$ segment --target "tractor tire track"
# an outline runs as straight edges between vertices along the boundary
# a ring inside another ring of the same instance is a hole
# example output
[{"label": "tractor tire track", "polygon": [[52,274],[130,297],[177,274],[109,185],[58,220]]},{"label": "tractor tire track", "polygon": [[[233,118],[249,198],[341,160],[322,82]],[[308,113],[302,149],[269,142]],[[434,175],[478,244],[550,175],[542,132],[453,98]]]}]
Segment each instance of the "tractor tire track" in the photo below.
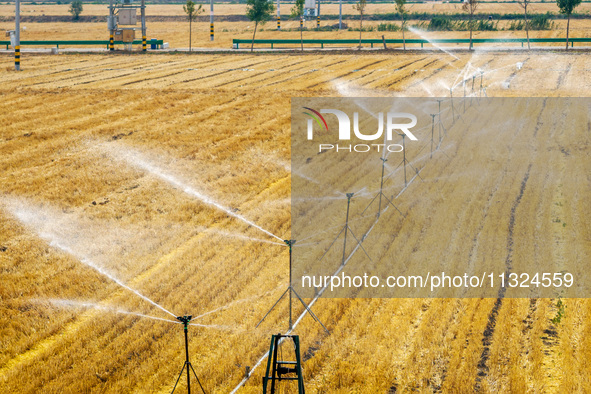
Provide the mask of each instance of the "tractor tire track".
[{"label": "tractor tire track", "polygon": [[[296,79],[304,75],[311,73],[313,71],[308,71],[308,72],[294,76],[284,79],[271,83],[265,86],[267,87],[283,83],[291,80]],[[325,67],[328,68],[345,62],[349,60],[350,59],[344,59],[346,60],[341,60],[334,63],[329,64],[329,65]],[[323,82],[312,86],[316,86],[321,84],[325,82]],[[309,87],[305,89],[308,89],[312,87]]]},{"label": "tractor tire track", "polygon": [[443,71],[447,68],[453,65],[456,61],[457,63],[458,59],[454,59],[452,62],[444,64],[443,66],[437,69],[429,75],[421,80],[415,82],[408,86],[408,88],[412,88],[420,84],[425,82],[427,80],[432,78]]},{"label": "tractor tire track", "polygon": [[[391,83],[385,86],[389,88],[402,82],[403,81],[416,75],[419,72],[416,70],[402,77],[397,79]],[[422,67],[422,68],[426,68],[439,61],[438,59],[431,61],[423,66]]]},{"label": "tractor tire track", "polygon": [[[136,75],[139,73],[135,72],[128,72],[130,73],[126,73],[111,77],[103,78],[99,79],[95,79],[87,81],[75,83],[70,86],[75,86],[86,85],[98,82],[109,81],[111,81],[119,78],[123,78],[132,75]],[[121,85],[124,86],[125,84]]]},{"label": "tractor tire track", "polygon": [[[53,72],[42,74],[41,77],[49,76],[66,72],[79,71],[85,72],[83,74],[55,80],[39,82],[30,84],[28,86],[44,85],[44,84],[61,82],[93,75],[106,70],[110,70],[107,67],[120,64],[120,60],[116,60],[114,61],[108,61],[103,63],[91,65],[87,67],[69,68]],[[159,68],[169,67],[172,65],[176,66],[184,63],[188,63],[187,61],[183,62],[172,61],[164,64],[150,64],[150,68],[154,67]],[[111,71],[122,71],[131,69],[134,70],[134,67],[125,67],[127,68],[115,69]],[[135,73],[142,71],[142,68],[135,68]]]},{"label": "tractor tire track", "polygon": [[543,102],[542,104],[542,108],[536,120],[536,124],[533,136],[534,138],[534,140],[537,136],[538,132],[542,126],[543,124],[541,120],[541,118],[545,109],[547,102],[548,98],[546,97]]},{"label": "tractor tire track", "polygon": [[[506,286],[499,288],[498,295],[493,307],[488,316],[486,328],[483,332],[483,336],[482,340],[483,348],[478,365],[478,370],[473,391],[480,392],[482,388],[481,383],[484,378],[488,376],[489,368],[487,364],[490,357],[490,348],[495,330],[497,319],[506,291]],[[507,254],[505,263],[506,269],[504,274],[507,279],[512,270],[513,249],[514,241],[515,215],[525,191],[529,177],[532,165],[530,163],[522,181],[519,193],[511,208],[507,240]]]},{"label": "tractor tire track", "polygon": [[[427,57],[424,57],[417,60],[414,60],[406,63],[400,66],[393,70],[395,72],[401,71],[412,65],[427,59]],[[385,87],[385,85],[380,85],[376,87],[376,89],[380,89]]]},{"label": "tractor tire track", "polygon": [[572,63],[569,63],[564,71],[560,73],[558,79],[557,78],[557,83],[555,89],[559,89],[563,84],[566,77],[570,71],[572,67]]},{"label": "tractor tire track", "polygon": [[[504,82],[503,84],[509,88],[513,80],[517,75],[517,71],[519,71],[517,70],[513,72],[509,75],[509,76]],[[528,57],[521,63],[525,64],[530,58],[531,57]]]},{"label": "tractor tire track", "polygon": [[[255,75],[250,75],[246,77],[222,83],[222,84],[216,85],[212,88],[218,88],[229,85],[233,83],[237,83],[251,79],[260,76],[260,73]],[[302,69],[300,68],[293,70],[283,70],[283,68],[287,68],[297,66],[303,63],[309,63],[309,58],[304,60],[300,61],[282,67],[282,73],[287,72],[295,72]],[[271,76],[255,81],[258,83],[271,79],[278,75],[271,75]]]},{"label": "tractor tire track", "polygon": [[[313,85],[307,87],[307,89],[318,87],[320,85],[337,81],[341,79],[358,71],[350,71],[343,74],[337,76],[327,81],[320,82]],[[358,70],[362,70],[368,67],[376,64],[382,62],[381,60],[366,65],[360,68],[355,69]],[[410,62],[409,65],[415,62]],[[407,66],[406,64],[403,68]],[[425,58],[421,59],[422,60]]]},{"label": "tractor tire track", "polygon": [[[166,78],[188,72],[187,70],[180,70],[182,71],[178,71],[159,76],[155,77],[140,79],[141,80],[132,81],[121,84],[121,86],[127,86],[140,83],[149,81],[153,81],[161,79]],[[138,73],[133,73],[131,74],[124,75],[120,76],[123,77],[129,75],[137,74]],[[87,82],[90,83],[92,82]]]},{"label": "tractor tire track", "polygon": [[181,84],[188,83],[205,79],[229,73],[234,71],[239,70],[261,64],[265,63],[267,61],[259,61],[261,62],[256,62],[245,65],[240,67],[229,69],[224,70],[220,72],[208,75],[206,75],[177,82],[173,82],[166,86],[180,85],[178,84]]},{"label": "tractor tire track", "polygon": [[[495,182],[495,187],[489,194],[483,210],[483,215],[478,228],[472,242],[468,257],[468,265],[467,272],[471,273],[473,269],[477,254],[477,252],[480,242],[480,237],[489,214],[489,211],[495,199],[493,198],[498,191],[506,174],[504,171],[503,174],[498,181]],[[447,375],[450,359],[447,357],[442,365],[441,376],[440,382],[434,391],[442,392]],[[468,347],[468,342],[464,344],[464,349]],[[450,324],[456,318],[454,317],[450,322]],[[471,334],[471,330],[469,334]]]},{"label": "tractor tire track", "polygon": [[[349,82],[354,82],[367,77],[373,74],[379,70],[380,69],[376,69],[371,71],[363,75],[357,76],[351,79],[349,79]],[[386,59],[384,60],[373,64],[388,62],[392,60],[390,59]],[[358,71],[353,71],[356,73],[361,70],[359,68]]]}]

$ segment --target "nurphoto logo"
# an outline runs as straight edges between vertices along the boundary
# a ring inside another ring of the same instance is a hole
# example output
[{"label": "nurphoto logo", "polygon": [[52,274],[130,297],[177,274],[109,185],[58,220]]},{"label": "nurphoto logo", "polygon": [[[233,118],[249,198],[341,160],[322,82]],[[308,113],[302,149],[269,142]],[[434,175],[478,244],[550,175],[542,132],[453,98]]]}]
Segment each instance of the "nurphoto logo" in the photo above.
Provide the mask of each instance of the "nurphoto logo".
[{"label": "nurphoto logo", "polygon": [[[386,134],[384,139],[384,143],[376,144],[357,144],[353,145],[331,144],[319,144],[319,152],[329,151],[368,152],[375,149],[379,152],[383,150],[390,152],[401,152],[403,149],[403,145],[397,144],[390,144],[395,135],[406,137],[413,141],[418,140],[410,129],[417,125],[417,117],[413,114],[401,112],[388,112],[385,117],[383,112],[379,112],[376,116],[378,120],[378,128],[376,132],[369,134],[360,130],[359,125],[359,112],[353,112],[353,133],[356,138],[363,141],[372,141],[381,140],[384,133],[384,123],[386,123]],[[302,107],[308,111],[303,113],[311,117],[307,119],[307,140],[314,140],[314,126],[315,122],[321,133],[329,133],[329,127],[325,117],[321,114],[331,114],[335,116],[338,122],[338,137],[339,141],[351,141],[351,121],[349,115],[343,111],[335,109],[321,109],[318,111],[308,107]]]}]

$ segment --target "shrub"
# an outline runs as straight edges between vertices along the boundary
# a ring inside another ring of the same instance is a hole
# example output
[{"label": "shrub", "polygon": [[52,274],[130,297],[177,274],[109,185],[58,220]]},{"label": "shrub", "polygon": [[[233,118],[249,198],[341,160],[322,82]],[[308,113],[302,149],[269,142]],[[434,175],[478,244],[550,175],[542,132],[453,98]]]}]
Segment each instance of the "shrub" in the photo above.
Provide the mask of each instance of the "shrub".
[{"label": "shrub", "polygon": [[427,27],[428,30],[433,31],[449,31],[454,30],[454,24],[458,24],[456,23],[450,19],[444,16],[436,16],[432,18]]},{"label": "shrub", "polygon": [[[446,16],[437,16],[432,18],[428,24],[425,22],[421,22],[414,26],[420,29],[431,31],[465,31],[470,30],[469,21],[463,20],[454,20]],[[486,20],[481,19],[473,21],[473,30],[482,31],[498,31],[498,21]]]},{"label": "shrub", "polygon": [[[554,28],[554,23],[551,19],[552,15],[550,12],[545,14],[537,14],[532,17],[528,22],[529,30],[550,30]],[[523,20],[511,22],[511,23],[507,30],[525,30],[525,23]]]},{"label": "shrub", "polygon": [[380,31],[389,31],[394,32],[402,30],[398,24],[390,23],[381,23],[377,26],[377,30]]}]

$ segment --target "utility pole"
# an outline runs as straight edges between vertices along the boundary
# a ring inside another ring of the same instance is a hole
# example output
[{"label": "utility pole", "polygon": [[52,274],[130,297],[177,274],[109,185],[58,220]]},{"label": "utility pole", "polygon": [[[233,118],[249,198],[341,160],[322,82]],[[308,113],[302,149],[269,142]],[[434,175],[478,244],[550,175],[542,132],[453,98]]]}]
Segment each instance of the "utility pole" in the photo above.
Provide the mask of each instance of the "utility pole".
[{"label": "utility pole", "polygon": [[16,0],[15,15],[15,43],[14,47],[15,53],[15,71],[20,71],[20,0]]},{"label": "utility pole", "polygon": [[320,0],[318,0],[317,13],[317,29],[321,28],[320,27]]},{"label": "utility pole", "polygon": [[280,9],[280,0],[277,0],[277,30],[281,30],[281,26]]},{"label": "utility pole", "polygon": [[339,30],[343,29],[342,28],[342,0],[339,0]]},{"label": "utility pole", "polygon": [[113,0],[110,0],[109,7],[109,20],[108,24],[110,34],[109,43],[109,49],[110,51],[114,51],[114,34],[116,25],[115,20],[114,9]]},{"label": "utility pole", "polygon": [[210,0],[210,41],[214,41],[214,5],[213,0]]},{"label": "utility pole", "polygon": [[147,40],[146,23],[145,4],[145,0],[141,0],[141,19],[142,39],[142,51],[145,52],[147,51]]}]

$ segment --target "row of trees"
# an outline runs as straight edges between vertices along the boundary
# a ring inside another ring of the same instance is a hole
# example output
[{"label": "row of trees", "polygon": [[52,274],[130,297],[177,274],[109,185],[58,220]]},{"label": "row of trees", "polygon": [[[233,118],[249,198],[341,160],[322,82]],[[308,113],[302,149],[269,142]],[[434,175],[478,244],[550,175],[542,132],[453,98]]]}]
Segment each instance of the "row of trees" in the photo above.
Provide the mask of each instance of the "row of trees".
[{"label": "row of trees", "polygon": [[[247,9],[246,14],[249,19],[255,23],[251,48],[252,52],[257,29],[259,24],[263,25],[270,20],[275,10],[273,0],[247,0]],[[561,14],[567,15],[566,46],[568,51],[569,38],[570,18],[575,8],[580,4],[582,0],[556,0]],[[470,40],[469,49],[473,50],[473,31],[474,21],[473,19],[481,0],[464,0],[463,5],[463,10],[469,15]],[[407,20],[408,12],[406,8],[406,0],[394,0],[395,11],[401,16],[402,22],[401,28],[403,39],[403,49],[406,50],[405,39],[405,29]],[[183,6],[184,10],[188,17],[190,24],[190,51],[191,49],[191,24],[198,14],[203,13],[202,4],[196,6],[193,0],[187,0],[187,4]],[[360,14],[359,37],[359,49],[361,49],[363,26],[363,19],[368,0],[358,0],[353,7]],[[533,0],[516,0],[523,8],[528,49],[531,49],[530,45],[528,19],[528,8]],[[291,17],[298,19],[303,18],[305,0],[295,0],[295,4],[291,10]],[[301,49],[303,50],[303,29],[300,24]]]},{"label": "row of trees", "polygon": [[[568,50],[569,38],[570,18],[573,11],[581,2],[581,0],[557,0],[557,5],[561,13],[567,16],[566,44],[566,50]],[[470,38],[470,51],[473,47],[472,37],[473,23],[473,17],[481,0],[464,0],[463,5],[463,10],[469,14]],[[524,9],[524,17],[528,49],[531,49],[529,35],[529,28],[527,16],[528,6],[531,4],[532,0],[517,0],[518,4]],[[403,0],[395,0],[398,1],[405,1]]]}]

